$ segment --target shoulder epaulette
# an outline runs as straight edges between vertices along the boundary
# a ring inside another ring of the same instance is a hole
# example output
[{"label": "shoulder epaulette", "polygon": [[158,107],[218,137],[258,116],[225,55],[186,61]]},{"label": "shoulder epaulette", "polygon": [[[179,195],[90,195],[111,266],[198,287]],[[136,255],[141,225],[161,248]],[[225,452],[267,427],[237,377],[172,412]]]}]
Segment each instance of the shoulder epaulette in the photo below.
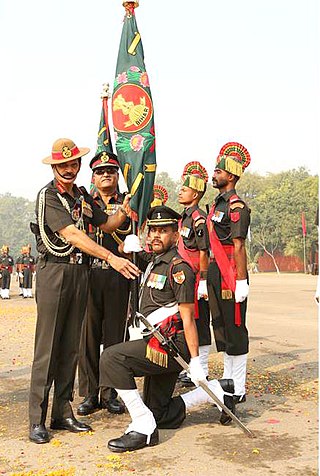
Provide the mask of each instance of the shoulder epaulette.
[{"label": "shoulder epaulette", "polygon": [[234,210],[236,208],[244,208],[245,206],[245,202],[237,195],[235,194],[231,196],[229,200],[230,206],[230,210]]},{"label": "shoulder epaulette", "polygon": [[84,186],[80,186],[78,187],[82,194],[84,195],[88,195],[88,193],[85,187]]},{"label": "shoulder epaulette", "polygon": [[176,256],[172,258],[171,262],[172,266],[178,265],[179,264],[185,261],[180,257],[176,257]]},{"label": "shoulder epaulette", "polygon": [[199,210],[194,210],[192,214],[192,217],[194,221],[195,227],[199,226],[201,224],[205,223],[206,221],[204,217],[200,214]]}]

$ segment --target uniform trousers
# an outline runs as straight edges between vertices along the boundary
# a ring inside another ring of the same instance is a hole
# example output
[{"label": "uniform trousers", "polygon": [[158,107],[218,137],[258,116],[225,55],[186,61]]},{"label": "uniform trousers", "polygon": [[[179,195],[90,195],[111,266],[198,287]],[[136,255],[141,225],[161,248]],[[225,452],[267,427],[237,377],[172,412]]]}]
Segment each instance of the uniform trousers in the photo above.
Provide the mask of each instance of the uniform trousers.
[{"label": "uniform trousers", "polygon": [[1,270],[2,278],[2,289],[10,289],[11,278],[11,274],[8,269],[3,269]]},{"label": "uniform trousers", "polygon": [[202,298],[198,300],[199,314],[199,318],[195,320],[197,328],[199,341],[199,346],[204,346],[211,345],[210,319],[210,313],[209,302]]},{"label": "uniform trousers", "polygon": [[[129,335],[127,331],[124,337],[127,316],[130,284],[130,282],[118,272],[111,268],[104,270],[100,268],[92,268],[89,274],[89,291],[87,311],[83,322],[80,341],[78,374],[79,380],[79,392],[80,396],[97,396],[99,392],[99,374],[100,344],[103,344],[104,349],[114,344],[128,340]],[[102,389],[102,398],[107,400],[116,396],[110,389]]]},{"label": "uniform trousers", "polygon": [[[132,341],[115,345],[108,348],[102,353],[100,360],[100,382],[101,386],[107,386],[125,390],[136,389],[135,378],[144,376],[143,400],[152,412],[156,421],[158,428],[178,428],[186,417],[186,410],[185,405],[181,397],[172,397],[176,382],[179,374],[182,369],[180,365],[171,357],[168,358],[168,367],[162,367],[152,362],[145,357],[146,352],[147,340],[146,338],[138,340]],[[183,331],[175,336],[175,342],[182,357],[189,363],[190,355],[185,340]]]},{"label": "uniform trousers", "polygon": [[212,316],[212,322],[216,346],[218,352],[223,351],[230,355],[238,355],[247,354],[249,350],[249,344],[248,331],[246,327],[246,318],[247,300],[240,303],[241,321],[241,326],[235,326],[235,303],[234,299],[222,299],[221,294],[221,274],[217,264],[214,260],[209,266],[207,282],[208,286],[209,303]]},{"label": "uniform trousers", "polygon": [[73,399],[73,391],[78,355],[81,327],[87,303],[88,283],[88,265],[46,262],[41,258],[37,266],[36,300],[38,313],[35,338],[34,359],[32,368],[29,407],[30,424],[36,424],[45,423],[50,389],[54,382],[54,389],[52,411],[52,418],[57,419],[71,417],[73,413],[70,403]]},{"label": "uniform trousers", "polygon": [[32,270],[28,268],[24,268],[23,273],[23,278],[22,287],[26,289],[31,289],[32,287]]}]

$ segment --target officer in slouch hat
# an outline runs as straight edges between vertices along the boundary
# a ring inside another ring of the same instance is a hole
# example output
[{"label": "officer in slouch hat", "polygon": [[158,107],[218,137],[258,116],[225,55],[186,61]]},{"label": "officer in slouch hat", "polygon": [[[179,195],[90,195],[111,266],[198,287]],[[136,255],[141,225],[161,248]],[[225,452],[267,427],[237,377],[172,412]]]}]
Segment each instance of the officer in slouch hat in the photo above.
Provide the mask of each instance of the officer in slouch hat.
[{"label": "officer in slouch hat", "polygon": [[[81,326],[87,303],[89,255],[102,259],[127,278],[133,278],[139,274],[137,267],[127,260],[117,256],[88,237],[89,225],[99,226],[103,231],[110,233],[119,227],[127,218],[127,212],[120,209],[112,216],[106,215],[94,202],[92,198],[83,187],[77,187],[74,183],[81,166],[81,158],[89,152],[89,148],[78,148],[72,140],[64,138],[54,141],[51,155],[43,159],[43,163],[51,165],[54,179],[39,191],[36,202],[36,223],[31,224],[31,229],[35,233],[39,255],[36,286],[37,318],[34,353],[34,358],[32,367],[29,406],[30,429],[29,438],[36,443],[48,443],[49,434],[45,426],[50,388],[54,382],[54,388],[50,428],[54,430],[67,430],[73,432],[81,432],[91,430],[90,426],[78,421],[74,416],[70,402],[73,400],[74,381],[77,364]],[[122,206],[129,209],[129,196]]]}]

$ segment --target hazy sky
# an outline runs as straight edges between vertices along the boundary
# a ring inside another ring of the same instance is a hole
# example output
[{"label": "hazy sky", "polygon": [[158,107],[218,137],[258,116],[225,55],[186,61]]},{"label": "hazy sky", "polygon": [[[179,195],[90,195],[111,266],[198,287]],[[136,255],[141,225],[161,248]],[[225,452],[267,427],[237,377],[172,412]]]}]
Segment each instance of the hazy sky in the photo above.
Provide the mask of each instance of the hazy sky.
[{"label": "hazy sky", "polygon": [[[141,0],[136,15],[145,53],[145,60],[154,99],[158,171],[166,171],[174,178],[180,177],[184,164],[192,160],[201,160],[211,175],[219,148],[227,141],[236,140],[246,146],[253,158],[249,169],[260,173],[275,172],[304,165],[313,173],[317,173],[319,153],[319,61],[319,8],[317,0],[183,0]],[[90,179],[89,161],[94,155],[101,108],[100,94],[103,82],[113,84],[124,11],[121,0],[0,0],[0,22],[1,86],[0,90],[1,142],[0,195],[7,192],[34,199],[38,190],[51,179],[51,167],[41,163],[41,159],[50,154],[53,141],[60,137],[70,137],[80,146],[89,146],[93,152],[83,159],[83,168],[76,183],[88,186]]]}]

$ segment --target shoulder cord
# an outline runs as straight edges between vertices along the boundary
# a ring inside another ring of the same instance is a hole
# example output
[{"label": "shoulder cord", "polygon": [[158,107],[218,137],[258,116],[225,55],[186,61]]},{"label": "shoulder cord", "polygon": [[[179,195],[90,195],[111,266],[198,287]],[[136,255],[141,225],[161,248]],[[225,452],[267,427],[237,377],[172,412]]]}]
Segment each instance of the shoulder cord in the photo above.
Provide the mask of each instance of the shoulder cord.
[{"label": "shoulder cord", "polygon": [[[55,256],[62,257],[70,255],[74,250],[75,246],[69,244],[62,236],[57,233],[54,233],[55,236],[62,241],[65,245],[61,246],[57,245],[51,241],[45,231],[44,223],[45,203],[45,195],[47,188],[45,188],[40,191],[39,195],[38,212],[38,221],[40,236],[42,240],[44,245],[49,253]],[[59,194],[57,194],[62,204],[70,214],[70,208],[68,203],[66,199]],[[76,227],[80,220],[79,218]]]}]

